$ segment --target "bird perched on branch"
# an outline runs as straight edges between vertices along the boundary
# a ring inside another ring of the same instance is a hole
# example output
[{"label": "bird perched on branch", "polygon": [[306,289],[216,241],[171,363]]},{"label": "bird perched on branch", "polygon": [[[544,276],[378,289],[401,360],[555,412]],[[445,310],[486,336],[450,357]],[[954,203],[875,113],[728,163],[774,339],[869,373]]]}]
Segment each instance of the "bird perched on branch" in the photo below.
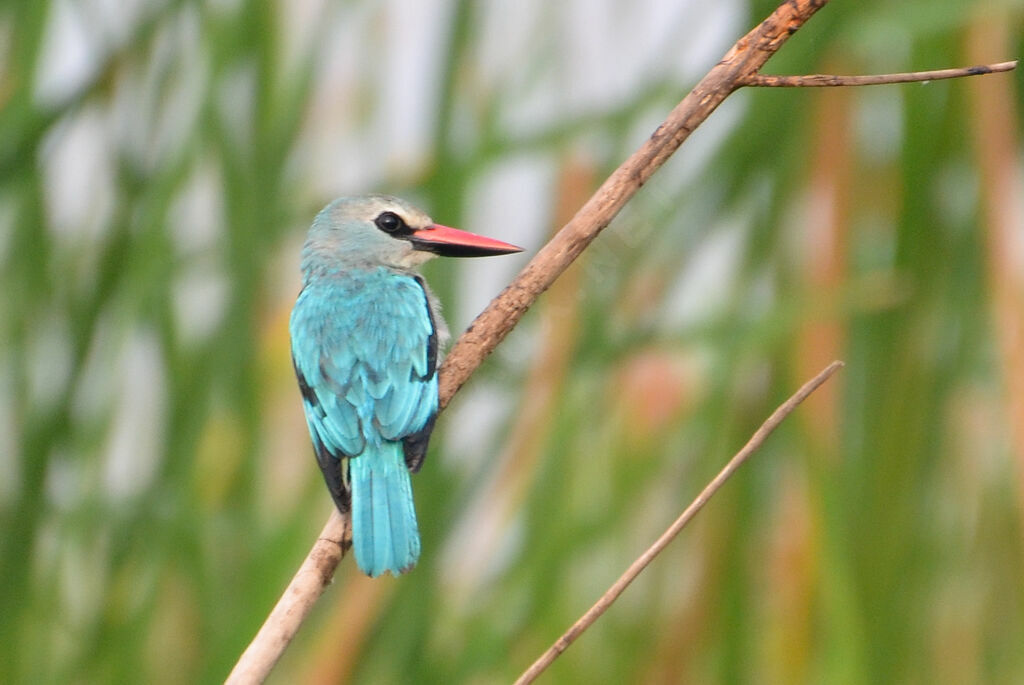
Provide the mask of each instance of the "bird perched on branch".
[{"label": "bird perched on branch", "polygon": [[302,251],[303,286],[290,318],[292,356],[316,457],[335,504],[342,513],[351,511],[353,546],[358,567],[373,578],[388,570],[396,576],[414,566],[420,554],[420,542],[409,474],[422,465],[438,408],[437,364],[439,347],[448,335],[435,299],[416,268],[435,255],[466,257],[508,254],[522,249],[507,243],[436,224],[424,212],[397,198],[380,195],[336,199],[316,216]]}]

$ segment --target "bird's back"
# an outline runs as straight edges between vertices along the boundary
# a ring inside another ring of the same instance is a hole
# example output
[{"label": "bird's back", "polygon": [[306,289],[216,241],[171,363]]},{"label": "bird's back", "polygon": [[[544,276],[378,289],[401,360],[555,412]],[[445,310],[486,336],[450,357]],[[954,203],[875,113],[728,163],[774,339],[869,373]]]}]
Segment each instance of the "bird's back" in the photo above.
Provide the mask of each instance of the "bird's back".
[{"label": "bird's back", "polygon": [[305,413],[321,469],[338,507],[346,512],[353,501],[353,530],[367,529],[363,536],[354,535],[357,563],[373,576],[387,569],[397,573],[414,563],[420,549],[407,466],[421,462],[437,410],[436,339],[435,318],[424,286],[418,276],[380,267],[327,274],[309,280],[300,294],[290,320],[293,360],[303,394]]},{"label": "bird's back", "polygon": [[[306,399],[323,430],[319,431],[325,446],[337,456],[359,456],[366,441],[402,439],[422,429],[437,410],[436,356],[437,348],[435,317],[419,277],[381,267],[375,269],[341,272],[310,280],[299,295],[290,323],[293,352],[297,373],[313,393]],[[359,421],[359,430],[355,430],[351,420]]]}]

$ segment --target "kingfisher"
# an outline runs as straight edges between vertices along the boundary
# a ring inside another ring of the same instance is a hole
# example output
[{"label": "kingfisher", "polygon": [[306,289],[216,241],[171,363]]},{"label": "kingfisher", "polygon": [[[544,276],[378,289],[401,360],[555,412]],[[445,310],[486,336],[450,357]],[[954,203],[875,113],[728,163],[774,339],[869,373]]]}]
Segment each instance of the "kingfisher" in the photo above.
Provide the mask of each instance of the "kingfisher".
[{"label": "kingfisher", "polygon": [[351,513],[353,549],[358,567],[373,578],[387,571],[396,576],[414,567],[421,551],[410,477],[422,467],[438,409],[437,355],[449,336],[435,297],[416,268],[434,256],[471,257],[507,254],[522,251],[514,245],[434,223],[427,214],[401,199],[384,195],[339,198],[325,207],[314,219],[301,253],[302,286],[290,318],[291,353],[315,455],[334,503],[342,514]]}]

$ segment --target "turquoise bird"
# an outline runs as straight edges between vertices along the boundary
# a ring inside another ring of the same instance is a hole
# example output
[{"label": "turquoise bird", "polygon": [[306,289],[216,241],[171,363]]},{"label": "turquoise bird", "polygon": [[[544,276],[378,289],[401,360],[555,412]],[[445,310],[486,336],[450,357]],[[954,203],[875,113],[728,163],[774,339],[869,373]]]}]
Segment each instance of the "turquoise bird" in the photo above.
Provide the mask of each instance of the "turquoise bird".
[{"label": "turquoise bird", "polygon": [[506,254],[521,251],[517,246],[436,224],[424,212],[397,198],[380,194],[335,200],[315,217],[301,254],[303,285],[290,318],[292,357],[316,457],[335,504],[342,513],[351,512],[353,547],[358,567],[373,578],[389,570],[394,576],[413,568],[420,554],[420,542],[410,478],[422,465],[438,409],[437,352],[448,336],[435,298],[416,269],[435,255],[466,257]]}]

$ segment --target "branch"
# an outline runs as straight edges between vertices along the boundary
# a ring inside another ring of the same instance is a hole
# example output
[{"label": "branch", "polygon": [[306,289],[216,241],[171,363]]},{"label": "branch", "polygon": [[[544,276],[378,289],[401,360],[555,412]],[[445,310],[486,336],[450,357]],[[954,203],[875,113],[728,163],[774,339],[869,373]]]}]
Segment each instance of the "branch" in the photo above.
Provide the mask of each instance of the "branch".
[{"label": "branch", "polygon": [[793,395],[773,412],[744,446],[726,465],[658,539],[641,555],[630,566],[588,611],[545,652],[515,681],[515,685],[525,685],[532,682],[589,627],[607,610],[630,584],[697,514],[709,500],[754,452],[759,449],[767,438],[798,405],[840,369],[844,364],[839,361],[834,361],[816,376],[807,382]]},{"label": "branch", "polygon": [[862,75],[856,76],[819,74],[795,76],[778,76],[755,73],[745,77],[740,85],[760,87],[820,87],[857,86],[919,82],[957,78],[1010,71],[1016,68],[1017,60],[998,63],[959,68],[874,75]]}]

